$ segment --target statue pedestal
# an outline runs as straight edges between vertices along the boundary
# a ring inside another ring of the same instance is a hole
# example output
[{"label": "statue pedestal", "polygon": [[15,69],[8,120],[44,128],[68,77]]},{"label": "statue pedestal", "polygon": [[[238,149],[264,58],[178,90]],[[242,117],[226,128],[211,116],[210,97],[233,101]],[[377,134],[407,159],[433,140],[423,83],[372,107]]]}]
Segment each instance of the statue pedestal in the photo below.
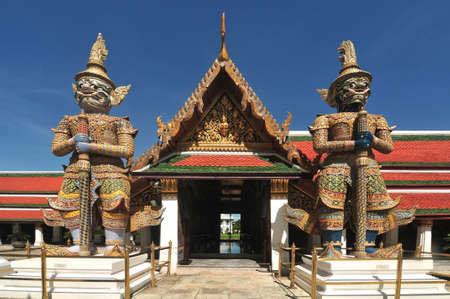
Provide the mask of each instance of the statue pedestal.
[{"label": "statue pedestal", "polygon": [[[325,285],[317,286],[317,298],[323,299],[340,298],[377,298],[384,299],[389,298],[394,298],[395,292],[395,284],[385,284],[385,282],[396,282],[396,276],[397,260],[371,260],[351,261],[343,259],[344,260],[318,261],[318,267],[317,282],[337,282],[340,284],[334,285]],[[440,298],[449,298],[450,293],[445,290],[445,285],[446,281],[426,274],[433,269],[433,260],[408,260],[404,259],[403,263],[401,295],[412,299],[435,297]],[[303,264],[299,265],[295,267],[295,283],[307,292],[311,292],[311,283],[301,278],[301,276],[311,279],[311,273],[312,263],[311,256],[302,256]],[[410,283],[414,281],[423,283]],[[371,283],[365,283],[362,281],[368,281]]]},{"label": "statue pedestal", "polygon": [[[59,279],[76,280],[77,281],[62,281],[48,282],[47,292],[50,298],[55,299],[68,299],[72,298],[95,299],[119,299],[123,298],[124,290],[124,258],[72,258],[68,257],[60,258],[47,257],[47,277]],[[1,297],[10,298],[21,298],[38,299],[42,298],[41,281],[41,262],[40,258],[27,259],[14,261],[11,262],[11,268],[15,271],[2,277],[13,278],[6,280],[0,278],[0,289]],[[130,281],[130,294],[148,285],[150,280],[150,263],[146,262],[146,254],[130,257],[130,277],[138,273],[144,274]],[[21,280],[21,278],[35,278],[38,280]]]},{"label": "statue pedestal", "polygon": [[12,272],[11,266],[9,261],[2,257],[0,257],[0,276],[3,276],[11,272]]}]

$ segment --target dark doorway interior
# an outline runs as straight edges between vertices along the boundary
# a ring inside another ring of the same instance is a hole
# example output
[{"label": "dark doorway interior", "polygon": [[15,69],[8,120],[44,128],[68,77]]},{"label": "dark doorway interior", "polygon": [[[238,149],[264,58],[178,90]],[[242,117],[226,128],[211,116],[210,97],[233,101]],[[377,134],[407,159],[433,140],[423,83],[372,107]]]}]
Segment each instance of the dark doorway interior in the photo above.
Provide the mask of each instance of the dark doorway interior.
[{"label": "dark doorway interior", "polygon": [[[267,181],[259,180],[237,180],[187,180],[180,182],[179,189],[180,201],[180,215],[183,230],[182,234],[185,247],[185,260],[191,258],[249,258],[258,261],[264,261],[264,245],[270,244],[270,240],[266,240],[268,236],[266,228],[269,208],[269,185]],[[222,231],[223,223],[221,215],[233,215],[240,222],[235,221],[235,226]],[[223,239],[229,235],[228,241]],[[234,233],[239,230],[239,234]]]}]

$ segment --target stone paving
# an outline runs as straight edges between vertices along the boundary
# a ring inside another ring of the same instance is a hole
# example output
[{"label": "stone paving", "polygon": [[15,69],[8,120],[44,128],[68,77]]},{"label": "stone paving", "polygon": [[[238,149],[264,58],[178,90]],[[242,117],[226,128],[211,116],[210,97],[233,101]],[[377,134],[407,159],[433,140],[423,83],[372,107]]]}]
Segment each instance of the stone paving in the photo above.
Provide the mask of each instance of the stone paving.
[{"label": "stone paving", "polygon": [[264,269],[233,269],[178,267],[177,274],[170,277],[164,277],[157,283],[157,287],[144,289],[133,295],[133,299],[157,299],[161,298],[168,299],[189,299],[193,298],[200,299],[236,299],[240,298],[261,299],[272,298],[276,299],[287,298],[310,298],[305,292],[298,288],[294,289],[288,289],[289,281],[285,276],[280,280],[273,277],[272,273],[268,272]]}]

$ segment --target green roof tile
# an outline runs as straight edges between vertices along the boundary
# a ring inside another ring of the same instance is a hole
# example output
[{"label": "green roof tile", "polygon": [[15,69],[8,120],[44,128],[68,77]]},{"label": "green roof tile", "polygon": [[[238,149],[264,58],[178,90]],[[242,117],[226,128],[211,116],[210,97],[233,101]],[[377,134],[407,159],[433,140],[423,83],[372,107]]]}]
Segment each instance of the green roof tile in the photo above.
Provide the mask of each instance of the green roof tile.
[{"label": "green roof tile", "polygon": [[276,157],[272,156],[268,157],[262,156],[258,156],[259,159],[266,161],[274,165],[273,167],[263,166],[248,167],[236,166],[216,167],[218,166],[172,166],[172,164],[190,157],[190,155],[177,155],[154,166],[148,168],[143,171],[146,172],[172,172],[195,173],[225,173],[230,172],[237,173],[235,172],[250,173],[295,173],[299,172],[299,169],[292,167],[280,159]]}]

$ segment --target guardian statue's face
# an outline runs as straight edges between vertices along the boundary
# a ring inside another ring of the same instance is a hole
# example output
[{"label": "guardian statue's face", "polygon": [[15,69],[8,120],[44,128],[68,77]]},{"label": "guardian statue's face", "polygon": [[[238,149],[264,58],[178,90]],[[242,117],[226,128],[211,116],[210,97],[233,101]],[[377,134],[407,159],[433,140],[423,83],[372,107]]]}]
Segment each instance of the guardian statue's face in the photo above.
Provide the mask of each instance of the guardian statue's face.
[{"label": "guardian statue's face", "polygon": [[94,78],[85,78],[80,78],[80,79],[77,83],[75,94],[75,97],[78,104],[86,113],[97,113],[108,114],[110,110],[111,106],[111,96],[112,88],[109,84],[104,81],[100,79]]},{"label": "guardian statue's face", "polygon": [[370,95],[370,81],[367,77],[363,76],[356,77],[352,77],[346,80],[337,87],[336,101],[338,105],[338,112],[358,112],[363,107],[367,104],[368,99]]}]

